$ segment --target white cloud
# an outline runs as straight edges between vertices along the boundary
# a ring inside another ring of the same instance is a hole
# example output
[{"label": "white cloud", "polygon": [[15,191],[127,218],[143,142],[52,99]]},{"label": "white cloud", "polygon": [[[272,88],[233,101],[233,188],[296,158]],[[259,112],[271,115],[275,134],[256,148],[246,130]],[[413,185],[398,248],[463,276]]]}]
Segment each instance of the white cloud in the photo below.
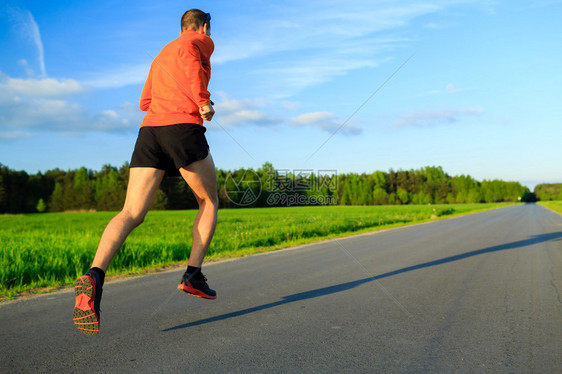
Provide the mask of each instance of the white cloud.
[{"label": "white cloud", "polygon": [[216,113],[215,117],[220,124],[231,126],[240,126],[251,125],[265,127],[269,127],[281,125],[288,125],[295,127],[310,126],[331,133],[337,132],[346,135],[355,135],[361,133],[362,129],[350,123],[343,125],[343,121],[339,120],[336,114],[329,112],[317,112],[300,114],[296,117],[289,119],[286,115],[287,111],[293,111],[301,104],[294,102],[283,102],[280,107],[283,113],[282,115],[275,114],[275,109],[271,103],[263,99],[243,99],[239,100],[230,98],[227,94],[219,91],[220,103],[218,99],[215,107]]},{"label": "white cloud", "polygon": [[332,120],[336,117],[334,113],[328,112],[314,112],[302,114],[292,119],[291,118],[291,122],[296,125],[311,125],[328,120]]},{"label": "white cloud", "polygon": [[397,121],[392,126],[399,127],[411,126],[418,127],[428,127],[440,124],[447,123],[451,124],[459,121],[463,117],[477,115],[484,112],[483,108],[477,107],[472,108],[452,109],[448,109],[437,111],[423,111],[415,112],[404,115]]},{"label": "white cloud", "polygon": [[314,112],[310,113],[305,113],[291,119],[290,123],[295,127],[304,126],[311,126],[330,133],[340,132],[345,135],[357,135],[361,133],[362,129],[350,123],[344,124],[333,112]]},{"label": "white cloud", "polygon": [[95,131],[115,132],[132,131],[137,130],[138,122],[128,102],[116,109],[110,109],[94,113],[84,106],[64,99],[66,96],[84,92],[87,88],[74,80],[59,80],[51,78],[39,79],[26,79],[12,78],[0,73],[0,136],[4,141],[33,136],[40,132],[49,132],[73,134]]},{"label": "white cloud", "polygon": [[59,80],[52,78],[35,79],[31,78],[26,79],[16,78],[12,78],[0,75],[0,89],[11,91],[17,94],[33,97],[58,97],[72,95],[87,91],[87,87],[72,79],[63,79]]},{"label": "white cloud", "polygon": [[282,122],[280,118],[270,114],[264,109],[271,104],[262,99],[244,99],[240,100],[232,99],[224,93],[218,93],[221,101],[216,103],[215,108],[217,121],[222,124],[233,126],[240,126],[250,124],[260,126],[270,126],[278,124]]},{"label": "white cloud", "polygon": [[105,110],[100,113],[93,116],[92,125],[92,129],[99,131],[117,132],[124,131],[130,131],[137,128],[138,124],[136,123],[133,125],[129,119],[123,117],[122,114],[114,110]]},{"label": "white cloud", "polygon": [[140,110],[138,104],[134,104],[129,102],[125,102],[118,107],[118,113],[121,113],[125,117],[131,120],[132,122],[140,124],[142,120],[146,113]]},{"label": "white cloud", "polygon": [[220,102],[217,102],[215,106],[216,113],[215,117],[220,124],[231,126],[240,126],[251,125],[265,127],[271,127],[285,124],[294,127],[310,126],[331,133],[337,132],[346,135],[355,135],[361,133],[362,129],[350,123],[343,125],[343,121],[339,120],[336,114],[329,112],[317,112],[300,114],[296,117],[289,119],[286,116],[287,111],[291,111],[297,108],[301,104],[294,102],[283,102],[281,106],[283,115],[276,115],[271,103],[263,99],[243,99],[239,100],[230,98],[227,94],[219,91]]}]

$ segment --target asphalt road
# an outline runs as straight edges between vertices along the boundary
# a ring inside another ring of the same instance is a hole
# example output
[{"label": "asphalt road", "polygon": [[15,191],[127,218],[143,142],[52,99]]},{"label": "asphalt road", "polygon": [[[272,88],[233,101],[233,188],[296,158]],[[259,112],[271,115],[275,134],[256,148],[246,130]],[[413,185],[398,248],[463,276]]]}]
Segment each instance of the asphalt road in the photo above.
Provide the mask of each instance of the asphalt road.
[{"label": "asphalt road", "polygon": [[203,300],[175,291],[183,270],[173,271],[108,283],[104,287],[100,334],[93,337],[80,334],[72,324],[73,292],[63,292],[0,304],[0,371],[8,373],[27,372],[83,372],[278,373],[479,372],[517,373],[561,373],[562,367],[562,217],[535,204],[504,208],[463,217],[316,244],[207,266],[204,270],[210,284],[218,293],[218,300]]}]

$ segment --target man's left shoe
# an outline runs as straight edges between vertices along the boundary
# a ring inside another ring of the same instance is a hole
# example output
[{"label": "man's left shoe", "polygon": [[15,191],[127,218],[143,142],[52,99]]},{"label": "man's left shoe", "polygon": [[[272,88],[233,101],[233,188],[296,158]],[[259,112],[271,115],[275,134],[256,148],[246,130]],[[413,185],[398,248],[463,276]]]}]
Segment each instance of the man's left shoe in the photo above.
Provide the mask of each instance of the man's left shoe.
[{"label": "man's left shoe", "polygon": [[98,274],[94,271],[90,271],[78,278],[75,284],[75,293],[76,297],[73,315],[73,320],[78,330],[87,335],[95,335],[99,333],[100,317],[100,306],[102,291],[101,283]]},{"label": "man's left shoe", "polygon": [[195,279],[193,274],[185,272],[180,283],[177,288],[182,291],[186,293],[190,294],[194,296],[209,299],[216,299],[216,292],[209,288],[208,284],[206,283],[207,279],[201,274],[201,279]]}]

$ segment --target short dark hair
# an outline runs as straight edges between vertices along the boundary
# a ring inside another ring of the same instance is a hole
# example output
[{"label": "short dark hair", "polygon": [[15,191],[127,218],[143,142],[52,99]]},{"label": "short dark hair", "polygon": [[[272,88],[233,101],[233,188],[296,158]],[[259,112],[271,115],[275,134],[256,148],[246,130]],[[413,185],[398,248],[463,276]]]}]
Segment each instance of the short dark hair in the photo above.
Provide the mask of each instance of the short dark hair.
[{"label": "short dark hair", "polygon": [[184,13],[181,19],[181,30],[196,30],[203,26],[207,18],[207,14],[199,9],[190,9]]}]

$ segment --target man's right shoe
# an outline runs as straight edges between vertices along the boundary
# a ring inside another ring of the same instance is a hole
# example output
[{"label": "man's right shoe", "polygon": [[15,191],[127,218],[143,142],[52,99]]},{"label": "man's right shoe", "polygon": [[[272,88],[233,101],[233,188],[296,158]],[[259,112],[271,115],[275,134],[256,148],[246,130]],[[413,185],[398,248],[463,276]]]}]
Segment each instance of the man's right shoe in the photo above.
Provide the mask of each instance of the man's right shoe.
[{"label": "man's right shoe", "polygon": [[94,271],[90,271],[79,278],[78,278],[75,284],[75,292],[76,298],[73,316],[73,320],[78,330],[87,335],[95,335],[99,332],[100,318],[100,306],[102,291],[100,280],[98,274]]},{"label": "man's right shoe", "polygon": [[208,280],[201,274],[201,279],[195,279],[194,274],[185,272],[177,288],[182,291],[186,293],[190,294],[194,296],[209,299],[216,299],[216,292],[210,288],[206,282]]}]

